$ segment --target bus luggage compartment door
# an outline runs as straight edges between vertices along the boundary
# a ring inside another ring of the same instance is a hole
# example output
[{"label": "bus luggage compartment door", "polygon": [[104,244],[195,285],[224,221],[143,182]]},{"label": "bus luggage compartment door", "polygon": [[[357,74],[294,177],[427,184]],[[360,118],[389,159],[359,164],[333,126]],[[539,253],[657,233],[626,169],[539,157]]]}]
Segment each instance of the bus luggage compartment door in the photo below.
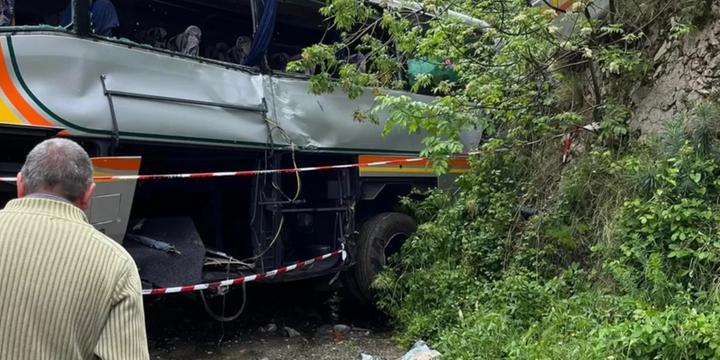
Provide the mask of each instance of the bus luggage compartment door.
[{"label": "bus luggage compartment door", "polygon": [[[91,200],[89,208],[86,212],[89,222],[99,230],[121,244],[126,232],[137,180],[104,181],[96,181],[96,188]],[[123,175],[138,175],[141,159],[140,157],[98,157],[91,159],[94,169],[94,176]]]}]

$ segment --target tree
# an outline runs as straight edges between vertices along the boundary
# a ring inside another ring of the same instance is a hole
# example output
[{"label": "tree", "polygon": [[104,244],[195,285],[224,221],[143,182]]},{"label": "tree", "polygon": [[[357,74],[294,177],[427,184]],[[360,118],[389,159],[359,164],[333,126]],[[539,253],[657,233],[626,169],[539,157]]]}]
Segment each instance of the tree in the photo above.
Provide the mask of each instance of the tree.
[{"label": "tree", "polygon": [[[665,39],[678,39],[707,17],[705,3],[687,0],[610,1],[608,16],[597,18],[591,0],[580,0],[567,10],[529,6],[521,0],[430,0],[411,8],[391,7],[389,1],[377,6],[350,0],[329,0],[323,10],[332,28],[342,31],[339,43],[310,46],[290,69],[315,71],[310,90],[317,93],[342,88],[351,98],[367,90],[376,94],[376,107],[357,114],[359,120],[372,121],[382,109],[391,114],[385,130],[399,126],[411,132],[425,131],[425,154],[433,158],[440,172],[447,167],[443,159],[460,151],[459,133],[474,126],[485,129],[485,139],[469,173],[460,177],[453,193],[435,190],[422,201],[404,200],[421,223],[415,236],[409,239],[376,284],[384,307],[400,327],[405,341],[426,337],[450,359],[543,358],[713,358],[720,356],[720,339],[713,330],[720,326],[717,267],[720,258],[719,171],[718,105],[707,103],[669,125],[661,140],[644,142],[627,132],[631,109],[629,91],[639,82],[648,81],[650,55]],[[596,122],[596,135],[585,138],[583,150],[569,163],[560,162],[560,137],[590,122]],[[416,61],[436,64],[435,71],[415,76],[409,65]],[[436,96],[427,101],[387,89],[407,89]],[[452,15],[452,10],[467,14],[483,22]],[[354,63],[347,54],[359,54],[362,60]]]},{"label": "tree", "polygon": [[[511,143],[531,143],[592,121],[603,122],[602,109],[609,102],[602,96],[602,76],[615,76],[621,73],[634,73],[641,77],[644,67],[635,45],[642,36],[642,29],[628,30],[624,23],[605,23],[590,16],[596,10],[591,3],[579,2],[563,12],[546,6],[530,7],[525,0],[437,0],[409,5],[403,2],[384,1],[365,3],[354,0],[329,0],[320,12],[328,18],[328,28],[340,32],[339,41],[331,44],[317,44],[304,50],[301,59],[290,64],[289,71],[315,71],[310,82],[310,91],[320,93],[342,88],[352,98],[371,90],[376,96],[376,107],[355,114],[357,120],[374,121],[381,110],[388,110],[390,114],[385,133],[398,126],[410,132],[425,131],[424,154],[435,160],[440,171],[446,167],[445,157],[463,150],[459,140],[462,130],[482,128],[486,137],[501,137]],[[572,95],[563,85],[569,77],[587,78],[592,85],[588,95],[572,102],[585,88],[575,89]],[[451,77],[441,78],[430,73],[416,74],[408,69],[418,62],[429,64],[438,72],[453,73]],[[402,89],[435,95],[429,102],[391,92],[387,89]],[[621,136],[622,131],[613,126],[611,132]]]}]

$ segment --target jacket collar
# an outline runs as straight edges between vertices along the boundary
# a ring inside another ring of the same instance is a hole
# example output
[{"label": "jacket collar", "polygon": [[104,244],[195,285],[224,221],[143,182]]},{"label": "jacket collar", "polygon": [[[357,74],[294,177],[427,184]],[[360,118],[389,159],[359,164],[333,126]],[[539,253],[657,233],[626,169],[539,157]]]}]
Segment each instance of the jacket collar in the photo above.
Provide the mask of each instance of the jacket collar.
[{"label": "jacket collar", "polygon": [[84,223],[88,223],[87,217],[83,211],[72,203],[66,201],[54,199],[46,197],[33,197],[32,196],[11,200],[6,206],[3,211],[40,214]]}]

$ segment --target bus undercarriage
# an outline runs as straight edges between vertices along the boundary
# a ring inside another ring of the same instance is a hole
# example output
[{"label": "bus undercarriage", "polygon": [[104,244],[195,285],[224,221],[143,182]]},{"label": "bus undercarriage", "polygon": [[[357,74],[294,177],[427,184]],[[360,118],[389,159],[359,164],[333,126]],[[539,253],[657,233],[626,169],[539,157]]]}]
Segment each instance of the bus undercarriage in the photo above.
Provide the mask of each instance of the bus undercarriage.
[{"label": "bus undercarriage", "polygon": [[[265,281],[288,281],[338,273],[353,266],[362,258],[368,276],[378,271],[385,256],[398,250],[400,244],[414,229],[415,224],[407,216],[397,212],[399,197],[410,193],[413,188],[426,189],[438,185],[434,177],[360,177],[358,167],[298,173],[279,173],[249,176],[190,179],[166,179],[139,181],[136,185],[122,243],[138,264],[144,288],[175,287],[209,282],[265,272],[342,249],[348,252],[348,262],[336,257]],[[116,146],[108,139],[71,138],[82,144],[92,157],[111,157],[141,156],[140,174],[177,174],[216,171],[260,169],[288,169],[300,167],[352,164],[360,161],[358,155],[276,150],[235,149],[125,141]],[[21,167],[24,155],[40,140],[55,135],[57,131],[31,131],[20,136],[16,129],[0,125],[1,176],[13,176]],[[361,303],[369,304],[369,283],[358,285],[354,276],[345,277],[345,283],[356,281],[348,291]],[[2,203],[14,197],[14,184],[3,183],[0,194]],[[391,234],[377,235],[388,227]],[[98,182],[101,190],[105,183]]]}]

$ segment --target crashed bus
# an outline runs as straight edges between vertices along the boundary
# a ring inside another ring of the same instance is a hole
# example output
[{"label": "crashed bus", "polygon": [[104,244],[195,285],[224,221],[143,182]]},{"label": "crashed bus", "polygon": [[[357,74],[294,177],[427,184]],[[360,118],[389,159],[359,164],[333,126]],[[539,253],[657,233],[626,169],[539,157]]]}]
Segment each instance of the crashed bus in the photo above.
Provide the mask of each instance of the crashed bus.
[{"label": "crashed bus", "polygon": [[[318,2],[261,0],[174,1],[154,0],[116,1],[111,11],[94,6],[107,2],[22,0],[10,12],[3,8],[0,38],[0,177],[14,177],[28,152],[38,142],[58,135],[79,142],[92,158],[98,185],[86,215],[92,225],[125,247],[137,262],[144,290],[179,288],[294,267],[282,276],[254,276],[257,281],[286,281],[334,275],[345,269],[344,286],[359,302],[370,302],[369,282],[385,261],[416,228],[415,220],[397,211],[399,198],[416,189],[436,188],[440,180],[423,161],[407,162],[421,151],[421,136],[396,133],[381,137],[382,124],[353,121],[353,110],[372,107],[373,99],[368,93],[353,101],[339,92],[317,96],[308,94],[307,76],[282,73],[283,63],[323,37]],[[136,174],[186,174],[221,172],[233,170],[265,170],[252,176],[173,177],[143,180]],[[16,196],[12,180],[0,182],[0,204]],[[451,174],[467,170],[466,160],[453,160]],[[477,145],[479,132],[467,134],[468,146]],[[292,172],[292,168],[323,167],[325,171]],[[224,286],[205,286],[215,292],[226,290]],[[203,38],[194,39],[197,27]],[[326,254],[343,254],[325,260]]]},{"label": "crashed bus", "polygon": [[[372,108],[373,97],[367,93],[352,101],[342,92],[310,96],[307,75],[283,73],[284,66],[307,46],[323,41],[334,42],[333,33],[324,30],[318,10],[323,2],[299,0],[184,0],[70,1],[18,0],[13,9],[0,8],[0,177],[15,177],[31,147],[48,137],[63,136],[80,143],[92,157],[98,185],[86,215],[92,225],[125,247],[137,262],[145,294],[206,290],[223,295],[229,278],[273,282],[335,276],[344,270],[342,285],[360,304],[371,304],[370,282],[391,255],[416,228],[415,220],[398,211],[399,199],[415,189],[429,189],[451,179],[436,176],[426,162],[414,160],[422,148],[422,135],[396,132],[381,137],[383,119],[377,123],[353,121],[354,110]],[[14,181],[0,181],[0,205],[15,197]],[[466,152],[479,144],[481,131],[464,133]],[[465,158],[451,160],[450,176],[468,170]],[[489,25],[461,14],[450,14],[481,29]],[[171,174],[165,177],[137,177],[138,174]],[[229,175],[227,171],[258,170]],[[566,8],[569,1],[551,3]],[[370,1],[387,6],[394,2]],[[431,97],[413,96],[430,102]]]}]

